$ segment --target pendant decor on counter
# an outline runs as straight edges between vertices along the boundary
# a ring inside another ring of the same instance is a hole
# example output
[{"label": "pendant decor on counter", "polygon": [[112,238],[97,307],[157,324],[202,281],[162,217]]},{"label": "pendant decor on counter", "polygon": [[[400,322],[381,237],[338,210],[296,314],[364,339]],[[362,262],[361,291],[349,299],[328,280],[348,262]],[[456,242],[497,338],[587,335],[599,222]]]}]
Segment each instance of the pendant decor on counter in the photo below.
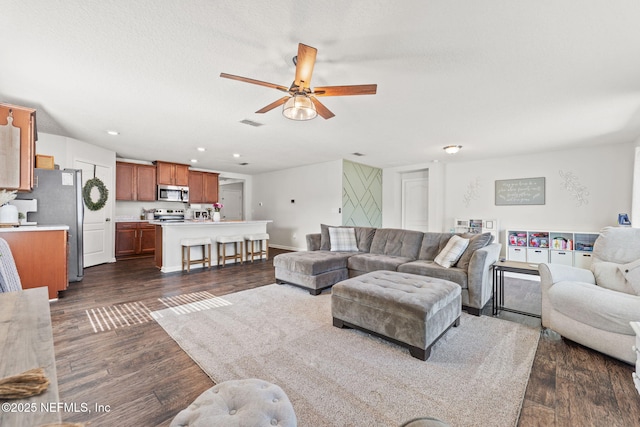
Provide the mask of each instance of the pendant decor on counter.
[{"label": "pendant decor on counter", "polygon": [[[94,164],[94,177],[86,182],[82,190],[84,202],[86,206],[89,210],[96,211],[101,210],[105,206],[108,199],[108,190],[103,182],[99,178],[95,177],[96,166]],[[93,187],[97,189],[99,193],[99,197],[97,201],[92,200],[92,194]]]},{"label": "pendant decor on counter", "polygon": [[220,222],[221,220],[221,216],[219,211],[217,211],[213,213],[213,221],[216,222]]}]

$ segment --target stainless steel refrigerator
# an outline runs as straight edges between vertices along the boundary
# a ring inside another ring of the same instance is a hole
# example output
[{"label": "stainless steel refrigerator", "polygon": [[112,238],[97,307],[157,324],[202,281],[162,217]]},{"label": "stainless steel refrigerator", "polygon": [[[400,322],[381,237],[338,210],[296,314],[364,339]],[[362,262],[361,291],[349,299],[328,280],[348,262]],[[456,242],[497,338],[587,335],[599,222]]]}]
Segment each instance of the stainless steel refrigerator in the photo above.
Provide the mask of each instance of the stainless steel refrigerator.
[{"label": "stainless steel refrigerator", "polygon": [[65,225],[69,226],[68,235],[69,246],[68,269],[68,278],[69,282],[81,281],[83,277],[83,230],[84,208],[82,193],[82,171],[75,169],[54,170],[35,168],[34,173],[34,189],[28,193],[19,193],[15,199],[37,199],[37,212],[27,212],[27,222],[36,222],[38,226],[55,225]]}]

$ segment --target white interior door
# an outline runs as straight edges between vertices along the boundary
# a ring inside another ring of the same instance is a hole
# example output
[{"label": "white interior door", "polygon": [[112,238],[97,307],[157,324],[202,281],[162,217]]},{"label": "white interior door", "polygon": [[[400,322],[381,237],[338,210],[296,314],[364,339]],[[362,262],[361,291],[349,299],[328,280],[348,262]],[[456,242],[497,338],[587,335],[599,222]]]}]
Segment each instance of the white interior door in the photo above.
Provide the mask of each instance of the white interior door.
[{"label": "white interior door", "polygon": [[220,201],[224,206],[221,210],[221,218],[227,220],[243,220],[243,191],[236,189],[226,189],[221,185],[220,194]]},{"label": "white interior door", "polygon": [[429,203],[428,178],[419,178],[415,179],[402,179],[402,227],[406,229],[427,232],[428,228]]},{"label": "white interior door", "polygon": [[[84,207],[83,243],[84,247],[84,267],[88,267],[113,261],[112,260],[112,251],[114,235],[113,223],[111,219],[112,205],[115,198],[115,190],[110,187],[112,182],[113,172],[112,167],[100,165],[95,165],[95,177],[100,178],[110,192],[105,207],[95,212]],[[82,170],[83,182],[83,188],[86,181],[94,177],[94,164],[78,160],[74,160],[74,168]],[[95,193],[91,200],[97,200],[99,196],[96,189],[93,189]]]}]

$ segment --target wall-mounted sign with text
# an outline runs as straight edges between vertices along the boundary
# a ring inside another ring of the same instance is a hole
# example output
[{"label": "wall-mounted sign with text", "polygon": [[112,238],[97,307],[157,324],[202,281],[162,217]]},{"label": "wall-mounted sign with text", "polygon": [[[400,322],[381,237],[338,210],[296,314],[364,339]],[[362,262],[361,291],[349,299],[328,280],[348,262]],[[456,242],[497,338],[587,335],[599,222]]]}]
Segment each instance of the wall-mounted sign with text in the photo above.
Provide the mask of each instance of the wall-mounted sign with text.
[{"label": "wall-mounted sign with text", "polygon": [[495,180],[495,206],[506,205],[545,205],[545,177],[537,177],[535,178],[512,179],[506,180]]}]

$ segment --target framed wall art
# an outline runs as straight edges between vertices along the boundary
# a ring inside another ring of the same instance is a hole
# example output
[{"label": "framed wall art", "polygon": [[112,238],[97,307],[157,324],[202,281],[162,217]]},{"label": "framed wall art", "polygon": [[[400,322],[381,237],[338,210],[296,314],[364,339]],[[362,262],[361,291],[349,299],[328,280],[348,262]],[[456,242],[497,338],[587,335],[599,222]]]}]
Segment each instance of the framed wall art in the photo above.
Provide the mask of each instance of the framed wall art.
[{"label": "framed wall art", "polygon": [[545,205],[545,177],[537,177],[535,178],[529,178],[502,180],[495,180],[495,206],[512,205]]}]

